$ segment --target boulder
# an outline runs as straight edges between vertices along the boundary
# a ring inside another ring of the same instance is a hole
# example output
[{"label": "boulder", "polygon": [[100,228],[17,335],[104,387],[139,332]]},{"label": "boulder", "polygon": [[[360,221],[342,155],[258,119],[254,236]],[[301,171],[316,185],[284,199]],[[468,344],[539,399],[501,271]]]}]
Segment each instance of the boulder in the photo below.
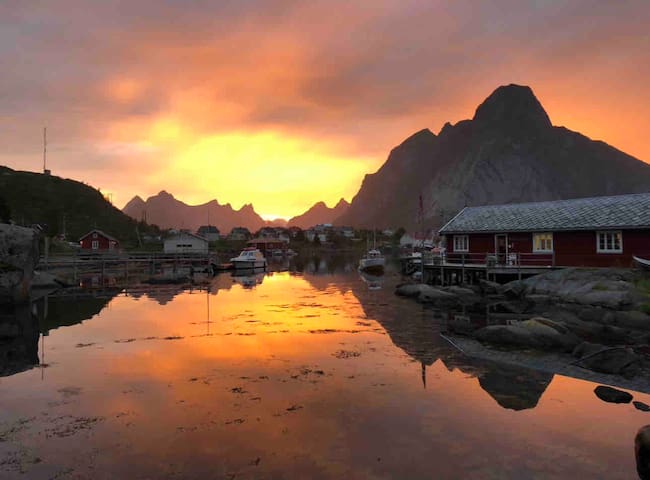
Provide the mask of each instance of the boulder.
[{"label": "boulder", "polygon": [[636,273],[621,269],[597,269],[567,268],[531,277],[520,282],[513,282],[506,284],[514,294],[523,290],[519,295],[541,294],[556,297],[562,301],[579,304],[600,306],[611,309],[618,309],[633,304],[638,296],[634,282]]},{"label": "boulder", "polygon": [[491,295],[500,294],[502,286],[500,284],[483,279],[479,279],[479,285],[481,292],[485,295]]},{"label": "boulder", "polygon": [[635,437],[635,456],[637,472],[641,480],[650,480],[650,425],[645,426],[640,428]]},{"label": "boulder", "polygon": [[650,406],[645,403],[638,401],[632,401],[633,404],[636,409],[645,412],[650,412]]},{"label": "boulder", "polygon": [[619,311],[614,313],[615,318],[615,322],[619,327],[641,330],[650,331],[650,315],[647,314],[640,311]]},{"label": "boulder", "polygon": [[417,298],[419,302],[426,303],[434,303],[441,302],[445,303],[458,301],[459,299],[458,295],[439,289],[426,285],[421,289]]},{"label": "boulder", "polygon": [[501,293],[507,297],[512,298],[520,298],[524,296],[527,292],[527,287],[524,281],[518,280],[507,283],[501,287]]},{"label": "boulder", "polygon": [[607,347],[603,345],[595,344],[587,342],[583,342],[574,349],[573,355],[579,359],[576,363],[581,366],[597,372],[613,374],[620,374],[629,377],[634,376],[639,370],[641,358],[631,349],[624,347]]},{"label": "boulder", "polygon": [[566,326],[546,318],[538,317],[509,325],[497,325],[485,327],[475,332],[475,336],[479,341],[499,345],[518,347],[527,347],[545,349],[558,349],[564,351],[570,351],[581,341]]},{"label": "boulder", "polygon": [[630,403],[633,397],[630,393],[607,386],[600,385],[593,390],[597,397],[606,402],[611,403]]},{"label": "boulder", "polygon": [[455,294],[436,288],[426,284],[403,284],[397,286],[395,293],[400,296],[415,298],[420,302],[425,303],[434,303],[438,302],[455,303],[459,300],[459,297]]},{"label": "boulder", "polygon": [[38,235],[33,229],[0,223],[0,304],[14,304],[27,302],[29,298],[32,278],[34,270],[39,260]]}]

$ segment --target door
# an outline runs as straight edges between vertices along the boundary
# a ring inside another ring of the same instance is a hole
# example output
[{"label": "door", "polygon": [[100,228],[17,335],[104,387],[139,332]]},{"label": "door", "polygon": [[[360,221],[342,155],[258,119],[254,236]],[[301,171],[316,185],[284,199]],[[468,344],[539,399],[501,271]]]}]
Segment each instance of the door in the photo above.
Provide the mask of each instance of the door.
[{"label": "door", "polygon": [[495,252],[497,259],[498,264],[502,265],[506,264],[507,257],[508,253],[508,239],[507,234],[496,234],[495,237]]}]

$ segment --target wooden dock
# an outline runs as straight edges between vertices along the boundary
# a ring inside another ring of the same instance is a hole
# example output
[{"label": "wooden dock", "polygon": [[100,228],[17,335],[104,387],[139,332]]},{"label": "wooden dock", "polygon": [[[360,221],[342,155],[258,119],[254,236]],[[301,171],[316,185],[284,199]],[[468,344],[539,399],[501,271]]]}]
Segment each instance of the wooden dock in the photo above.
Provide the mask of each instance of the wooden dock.
[{"label": "wooden dock", "polygon": [[[554,266],[554,260],[552,256],[518,254],[502,257],[490,253],[482,254],[468,254],[436,255],[425,252],[421,258],[420,268],[423,283],[438,285],[450,285],[475,284],[481,279],[492,281],[500,283],[511,280],[527,278],[531,276],[551,271],[560,267]],[[409,264],[412,268],[412,258]]]}]

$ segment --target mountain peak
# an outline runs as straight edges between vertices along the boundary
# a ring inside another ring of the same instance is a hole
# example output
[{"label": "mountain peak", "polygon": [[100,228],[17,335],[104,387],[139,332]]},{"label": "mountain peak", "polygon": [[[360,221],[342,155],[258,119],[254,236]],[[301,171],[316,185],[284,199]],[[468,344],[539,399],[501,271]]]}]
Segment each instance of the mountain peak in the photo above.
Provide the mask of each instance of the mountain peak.
[{"label": "mountain peak", "polygon": [[552,124],[546,112],[530,87],[512,84],[498,87],[476,110],[473,120],[481,126],[503,128],[508,130],[521,132],[545,130],[551,128]]},{"label": "mountain peak", "polygon": [[166,190],[162,190],[156,195],[159,197],[163,197],[172,198],[172,199],[174,198],[172,194],[168,193]]},{"label": "mountain peak", "polygon": [[343,198],[341,198],[335,206],[334,209],[346,208],[349,207],[349,203]]},{"label": "mountain peak", "polygon": [[145,201],[138,195],[136,195],[124,206],[122,210],[125,211],[130,209],[135,211],[135,209],[140,209],[145,205]]}]

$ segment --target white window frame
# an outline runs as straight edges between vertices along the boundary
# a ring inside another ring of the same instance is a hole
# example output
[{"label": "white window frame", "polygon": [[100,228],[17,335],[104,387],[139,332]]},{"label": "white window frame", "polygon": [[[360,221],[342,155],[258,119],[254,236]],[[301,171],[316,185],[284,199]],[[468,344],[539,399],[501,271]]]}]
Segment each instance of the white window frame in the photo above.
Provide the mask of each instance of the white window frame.
[{"label": "white window frame", "polygon": [[[554,237],[553,232],[534,232],[532,240],[533,240],[533,253],[553,253],[554,249]],[[550,249],[546,249],[542,248],[538,249],[537,246],[536,237],[543,235],[550,235]]]},{"label": "white window frame", "polygon": [[463,253],[469,252],[469,235],[453,235],[453,242],[454,252]]},{"label": "white window frame", "polygon": [[92,240],[91,245],[91,249],[94,250],[98,250],[99,248],[99,241],[97,240]]},{"label": "white window frame", "polygon": [[[600,231],[596,232],[596,241],[597,253],[611,253],[618,254],[623,253],[623,238],[622,231],[618,230],[614,231]],[[615,236],[616,235],[620,235],[619,248],[613,248],[614,243],[613,237],[612,237],[611,241],[608,241],[609,236]],[[601,249],[601,236],[605,236],[605,247]]]}]

